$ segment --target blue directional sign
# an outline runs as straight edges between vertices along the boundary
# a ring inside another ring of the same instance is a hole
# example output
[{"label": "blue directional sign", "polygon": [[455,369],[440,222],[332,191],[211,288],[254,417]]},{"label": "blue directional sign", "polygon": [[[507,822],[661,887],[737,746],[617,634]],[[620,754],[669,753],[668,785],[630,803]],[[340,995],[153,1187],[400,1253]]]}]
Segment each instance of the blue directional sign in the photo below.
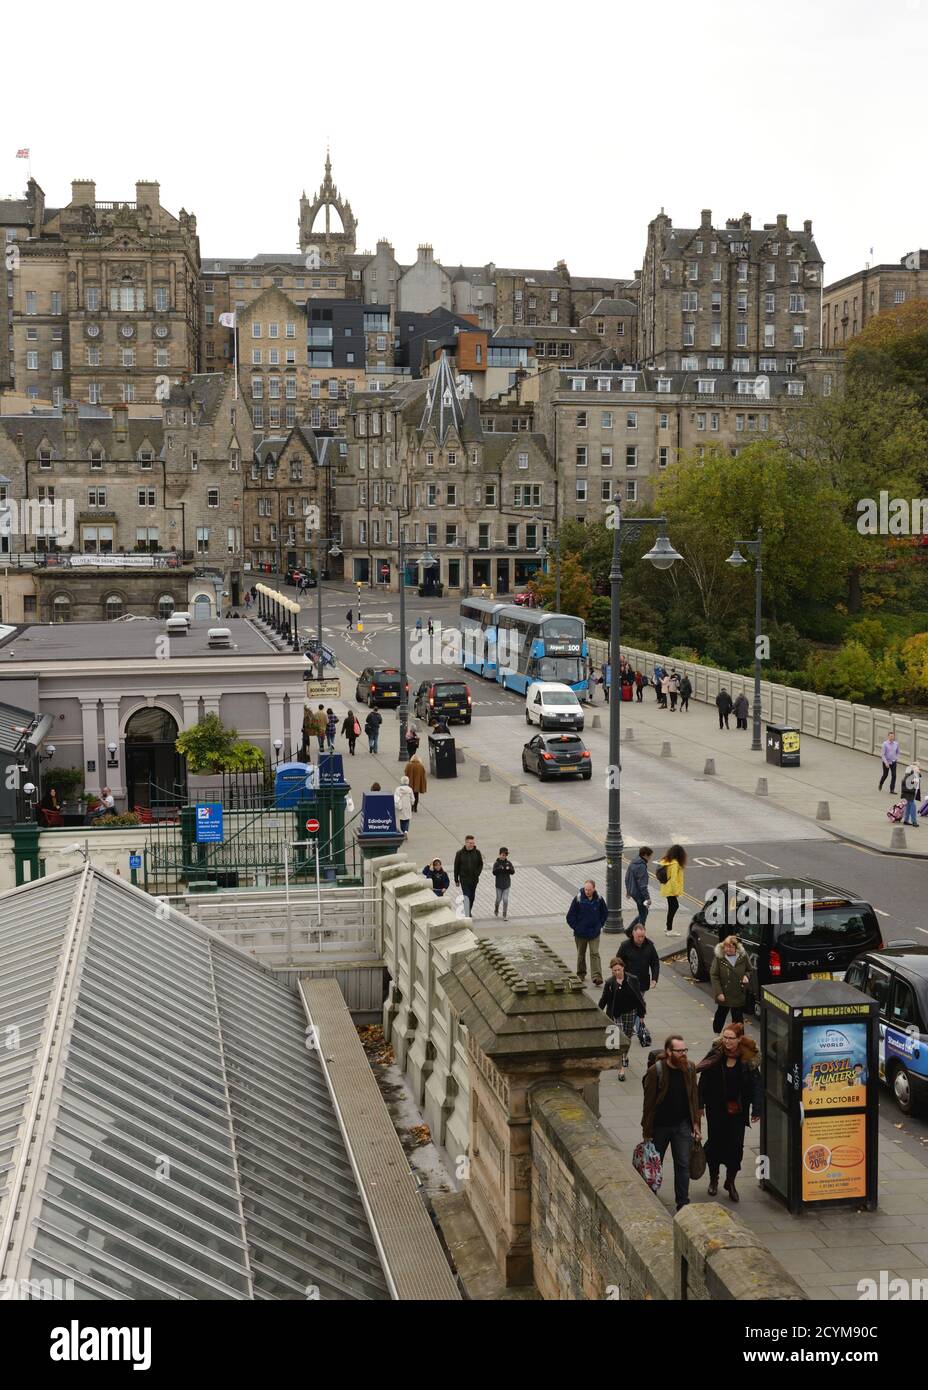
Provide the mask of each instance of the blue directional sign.
[{"label": "blue directional sign", "polygon": [[129,866],[131,870],[136,870],[142,867],[142,855],[132,853],[129,857]]},{"label": "blue directional sign", "polygon": [[223,843],[223,809],[221,803],[208,803],[196,806],[196,843]]}]

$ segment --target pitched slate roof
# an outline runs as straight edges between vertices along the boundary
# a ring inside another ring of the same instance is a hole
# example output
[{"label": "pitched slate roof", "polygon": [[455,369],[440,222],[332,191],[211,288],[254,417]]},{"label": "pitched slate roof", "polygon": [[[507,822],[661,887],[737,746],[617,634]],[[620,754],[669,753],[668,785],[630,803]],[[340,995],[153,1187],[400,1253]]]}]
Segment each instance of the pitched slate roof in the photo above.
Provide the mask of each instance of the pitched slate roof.
[{"label": "pitched slate roof", "polygon": [[670,222],[664,224],[662,250],[666,258],[681,258],[689,253],[689,243],[701,233],[706,240],[718,241],[720,249],[727,248],[733,243],[751,242],[751,258],[758,256],[766,244],[771,241],[794,243],[806,253],[807,260],[821,263],[822,259],[811,233],[773,226],[744,228],[740,223],[734,227],[718,228],[674,228]]},{"label": "pitched slate roof", "polygon": [[443,350],[438,360],[438,369],[428,382],[424,409],[419,427],[422,432],[431,427],[435,432],[439,443],[443,443],[449,432],[454,429],[460,438],[463,434],[464,424],[464,404],[457,394],[457,383],[450,360]]},{"label": "pitched slate roof", "polygon": [[635,316],[638,312],[637,306],[632,300],[617,298],[603,298],[598,301],[590,311],[590,316]]}]

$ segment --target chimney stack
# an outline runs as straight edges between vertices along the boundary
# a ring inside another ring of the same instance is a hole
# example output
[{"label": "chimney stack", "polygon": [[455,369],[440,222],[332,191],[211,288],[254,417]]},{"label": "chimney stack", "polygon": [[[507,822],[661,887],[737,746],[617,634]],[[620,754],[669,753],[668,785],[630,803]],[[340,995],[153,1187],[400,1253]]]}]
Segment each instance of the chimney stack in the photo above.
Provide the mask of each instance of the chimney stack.
[{"label": "chimney stack", "polygon": [[71,187],[71,204],[79,206],[93,206],[95,202],[95,180],[72,180]]},{"label": "chimney stack", "polygon": [[788,221],[787,214],[777,214],[776,225],[778,230],[785,231],[788,229]]},{"label": "chimney stack", "polygon": [[700,225],[702,230],[710,230],[712,225],[712,216],[711,209],[703,209],[701,212],[701,223]]},{"label": "chimney stack", "polygon": [[813,225],[811,219],[805,220],[803,225],[805,234],[812,236]]},{"label": "chimney stack", "polygon": [[148,207],[154,212],[160,208],[160,184],[156,181],[136,181],[136,203],[139,208]]},{"label": "chimney stack", "polygon": [[127,441],[128,437],[128,426],[129,414],[127,404],[119,404],[113,406],[114,439],[118,442],[123,443]]}]

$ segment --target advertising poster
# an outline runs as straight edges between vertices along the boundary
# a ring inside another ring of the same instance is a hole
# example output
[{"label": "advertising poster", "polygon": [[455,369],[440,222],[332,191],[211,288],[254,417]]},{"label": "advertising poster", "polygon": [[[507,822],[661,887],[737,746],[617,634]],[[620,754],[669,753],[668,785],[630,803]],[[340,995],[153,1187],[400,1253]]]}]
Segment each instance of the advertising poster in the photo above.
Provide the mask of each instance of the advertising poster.
[{"label": "advertising poster", "polygon": [[821,1114],[806,1116],[802,1125],[802,1201],[823,1201],[866,1196],[866,1117],[862,1114]]},{"label": "advertising poster", "polygon": [[803,1030],[802,1085],[802,1104],[806,1112],[845,1109],[864,1106],[866,1101],[867,1069],[867,1026],[863,1023],[843,1023],[809,1026]]}]

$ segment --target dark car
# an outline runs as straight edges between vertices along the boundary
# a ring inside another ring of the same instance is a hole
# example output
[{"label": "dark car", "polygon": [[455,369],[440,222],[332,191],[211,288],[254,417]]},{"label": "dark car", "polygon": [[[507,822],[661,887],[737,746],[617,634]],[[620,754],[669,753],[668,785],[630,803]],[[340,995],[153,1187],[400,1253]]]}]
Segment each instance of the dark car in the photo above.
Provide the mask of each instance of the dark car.
[{"label": "dark car", "polygon": [[748,1008],[759,1009],[760,991],[764,985],[813,978],[842,978],[850,963],[863,952],[883,949],[882,935],[872,906],[851,892],[814,880],[775,875],[750,875],[714,888],[690,923],[686,952],[692,976],[707,981],[715,947],[728,935],[736,935],[743,944],[751,963]]},{"label": "dark car", "polygon": [[569,775],[578,775],[586,780],[590,780],[592,773],[591,755],[578,735],[570,733],[540,733],[524,745],[522,755],[522,770],[536,773],[541,781],[559,779]]},{"label": "dark car", "polygon": [[909,1115],[928,1106],[928,947],[899,941],[882,950],[869,951],[852,962],[845,975],[846,982],[855,986],[875,1000],[879,1007],[879,1074],[891,1089],[896,1103],[904,1114]]},{"label": "dark car", "polygon": [[[358,679],[355,698],[356,702],[366,704],[372,709],[379,706],[399,706],[401,685],[400,671],[396,668],[382,668],[368,667],[363,670]],[[408,698],[410,687],[407,679],[406,686],[406,694]]]},{"label": "dark car", "polygon": [[465,682],[456,680],[423,681],[417,690],[414,704],[416,716],[430,725],[441,716],[449,723],[458,722],[470,725],[472,717],[472,699],[469,687]]}]

